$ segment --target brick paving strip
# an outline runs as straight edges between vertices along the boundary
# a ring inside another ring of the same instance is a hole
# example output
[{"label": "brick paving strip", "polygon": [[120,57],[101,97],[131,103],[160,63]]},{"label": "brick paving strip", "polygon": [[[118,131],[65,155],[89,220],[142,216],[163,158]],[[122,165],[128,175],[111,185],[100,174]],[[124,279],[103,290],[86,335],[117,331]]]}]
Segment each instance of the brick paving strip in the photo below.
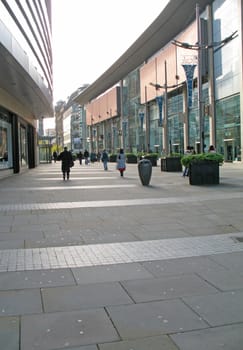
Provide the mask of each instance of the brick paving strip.
[{"label": "brick paving strip", "polygon": [[211,255],[224,253],[239,252],[243,251],[243,243],[238,242],[236,237],[243,238],[243,233],[239,233],[233,234],[229,234],[179,238],[157,240],[138,242],[128,242],[118,243],[98,244],[82,246],[54,247],[27,249],[18,249],[0,250],[0,272],[33,270],[67,268],[114,264],[171,259]]}]

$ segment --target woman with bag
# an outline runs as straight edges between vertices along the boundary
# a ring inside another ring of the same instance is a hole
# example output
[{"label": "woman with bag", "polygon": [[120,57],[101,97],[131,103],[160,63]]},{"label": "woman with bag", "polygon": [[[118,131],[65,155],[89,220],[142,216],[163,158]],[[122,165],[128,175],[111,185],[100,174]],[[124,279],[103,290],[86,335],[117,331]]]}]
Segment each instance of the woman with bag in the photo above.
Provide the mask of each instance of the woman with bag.
[{"label": "woman with bag", "polygon": [[121,148],[117,156],[117,170],[121,171],[120,172],[120,176],[123,177],[123,174],[126,168],[126,158],[124,152],[125,151]]}]

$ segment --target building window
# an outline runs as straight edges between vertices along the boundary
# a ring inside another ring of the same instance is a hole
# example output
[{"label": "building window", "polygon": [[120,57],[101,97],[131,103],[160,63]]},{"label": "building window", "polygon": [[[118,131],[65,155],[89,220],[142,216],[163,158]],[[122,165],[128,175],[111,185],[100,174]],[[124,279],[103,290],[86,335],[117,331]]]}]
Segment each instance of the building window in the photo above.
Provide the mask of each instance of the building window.
[{"label": "building window", "polygon": [[3,169],[11,168],[13,166],[12,161],[12,128],[9,117],[7,115],[3,114],[0,111],[0,170]]}]

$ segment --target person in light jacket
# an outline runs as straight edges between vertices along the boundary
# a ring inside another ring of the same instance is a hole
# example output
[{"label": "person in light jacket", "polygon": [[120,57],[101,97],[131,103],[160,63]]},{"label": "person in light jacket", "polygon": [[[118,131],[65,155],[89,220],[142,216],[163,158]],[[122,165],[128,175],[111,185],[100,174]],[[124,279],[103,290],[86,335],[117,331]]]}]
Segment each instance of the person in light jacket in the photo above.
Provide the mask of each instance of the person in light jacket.
[{"label": "person in light jacket", "polygon": [[117,161],[116,159],[117,165],[117,170],[120,171],[120,176],[123,177],[123,174],[126,168],[126,158],[124,152],[125,151],[121,148],[117,156]]}]

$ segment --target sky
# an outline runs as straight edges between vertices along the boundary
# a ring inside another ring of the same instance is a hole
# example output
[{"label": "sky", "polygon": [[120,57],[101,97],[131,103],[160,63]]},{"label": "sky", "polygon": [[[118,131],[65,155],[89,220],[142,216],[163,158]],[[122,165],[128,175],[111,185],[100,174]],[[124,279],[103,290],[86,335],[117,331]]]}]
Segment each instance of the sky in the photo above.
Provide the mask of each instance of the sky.
[{"label": "sky", "polygon": [[157,17],[169,0],[152,0],[148,1],[134,0],[124,0],[120,1],[112,0],[52,0],[52,35],[53,57],[54,93],[54,104],[60,100],[66,100],[76,89],[84,84],[91,84],[105,72],[134,42],[147,28]]}]

